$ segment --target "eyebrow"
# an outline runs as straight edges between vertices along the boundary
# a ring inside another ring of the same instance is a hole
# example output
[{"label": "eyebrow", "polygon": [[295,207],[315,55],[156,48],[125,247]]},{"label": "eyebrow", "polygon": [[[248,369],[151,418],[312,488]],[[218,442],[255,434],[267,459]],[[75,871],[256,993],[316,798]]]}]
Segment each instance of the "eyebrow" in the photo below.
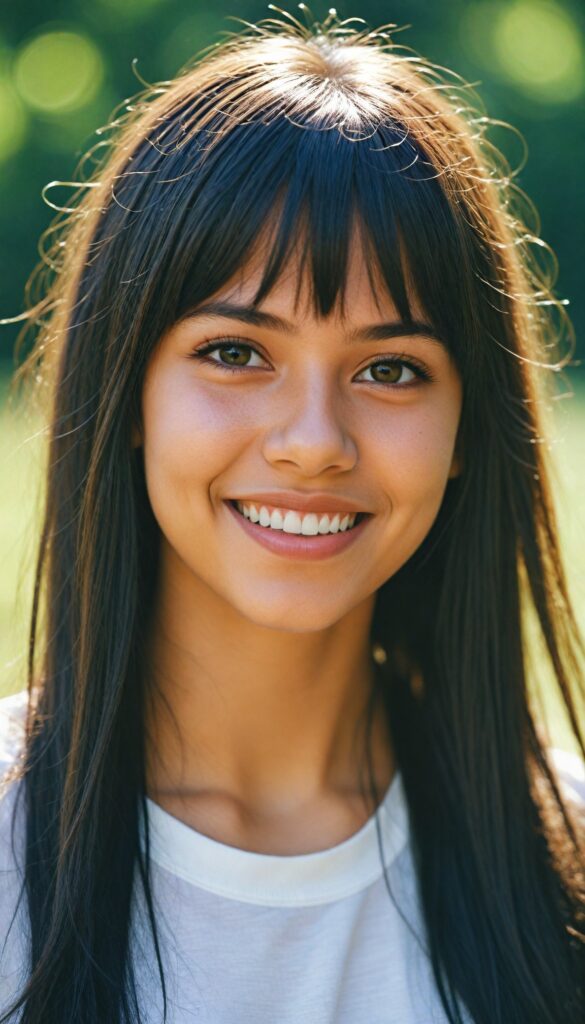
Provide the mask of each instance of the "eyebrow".
[{"label": "eyebrow", "polygon": [[[236,304],[225,301],[213,301],[201,305],[187,314],[183,319],[188,321],[200,318],[226,318],[235,319],[252,326],[275,330],[288,334],[296,333],[296,327],[287,320],[276,315],[259,310],[255,307]],[[374,324],[355,329],[347,335],[347,341],[377,341],[406,336],[419,336],[446,349],[446,345],[431,324],[415,320],[375,323]]]}]

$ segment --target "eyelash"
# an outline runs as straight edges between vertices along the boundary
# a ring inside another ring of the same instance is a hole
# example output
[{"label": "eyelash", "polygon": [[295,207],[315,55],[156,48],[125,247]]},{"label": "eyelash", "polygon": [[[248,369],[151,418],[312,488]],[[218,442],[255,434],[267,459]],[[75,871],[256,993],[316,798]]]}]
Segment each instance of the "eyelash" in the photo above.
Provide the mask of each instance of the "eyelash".
[{"label": "eyelash", "polygon": [[[400,390],[416,386],[423,382],[433,383],[436,378],[425,365],[410,355],[400,353],[387,357],[378,359],[364,367],[361,373],[375,366],[401,364],[414,372],[418,380],[400,384],[375,381],[367,381],[366,383],[378,384],[382,387],[391,388]],[[200,359],[230,373],[240,373],[249,369],[258,369],[253,367],[241,366],[230,366],[215,359],[208,358],[209,352],[220,351],[234,347],[251,351],[264,358],[253,345],[229,338],[221,341],[207,342],[190,354],[190,358]]]}]

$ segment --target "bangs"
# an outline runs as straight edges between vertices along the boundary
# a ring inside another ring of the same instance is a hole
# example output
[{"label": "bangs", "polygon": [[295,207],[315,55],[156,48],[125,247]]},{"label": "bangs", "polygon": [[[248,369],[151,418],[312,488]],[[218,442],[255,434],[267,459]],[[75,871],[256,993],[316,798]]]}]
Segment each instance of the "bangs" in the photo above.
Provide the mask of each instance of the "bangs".
[{"label": "bangs", "polygon": [[[300,259],[296,301],[306,280],[315,316],[325,317],[338,305],[345,316],[345,297],[350,248],[357,230],[363,247],[371,288],[376,297],[385,289],[406,325],[414,319],[411,307],[413,296],[458,364],[461,358],[461,322],[467,295],[474,293],[466,284],[465,239],[452,204],[440,185],[441,173],[402,127],[396,124],[380,125],[365,138],[350,138],[340,127],[297,123],[282,113],[269,122],[251,121],[228,126],[223,115],[219,131],[201,130],[164,155],[164,181],[152,164],[149,171],[167,191],[141,210],[138,233],[158,240],[160,248],[154,260],[159,279],[153,290],[158,301],[164,291],[164,316],[167,326],[187,315],[260,255],[263,275],[252,304],[259,305],[290,267],[293,256]],[[133,168],[144,166],[143,150],[136,154]],[[152,177],[146,198],[152,200]]]}]

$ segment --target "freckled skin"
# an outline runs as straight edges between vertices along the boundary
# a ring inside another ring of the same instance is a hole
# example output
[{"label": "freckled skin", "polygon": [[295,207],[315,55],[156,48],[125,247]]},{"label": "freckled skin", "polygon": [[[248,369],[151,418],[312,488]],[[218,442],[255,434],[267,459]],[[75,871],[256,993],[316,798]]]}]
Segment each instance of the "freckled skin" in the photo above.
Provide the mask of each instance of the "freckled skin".
[{"label": "freckled skin", "polygon": [[[197,794],[215,792],[282,822],[282,807],[314,810],[325,792],[348,790],[356,776],[349,741],[372,682],[368,635],[377,589],[403,565],[423,541],[436,518],[448,480],[462,469],[454,451],[463,395],[459,376],[445,349],[417,337],[348,343],[343,338],[354,327],[399,319],[389,297],[378,303],[369,286],[361,249],[354,247],[350,260],[345,322],[337,311],[318,321],[304,298],[295,312],[295,267],[282,279],[260,307],[296,324],[294,336],[229,320],[193,321],[174,326],[162,338],[147,367],[142,398],[142,423],[135,428],[133,444],[142,444],[149,498],[161,531],[161,571],[152,636],[152,662],[160,685],[180,724],[183,761],[162,712],[153,713],[153,748],[162,765],[151,768],[151,792],[189,796],[183,818],[196,827]],[[359,539],[342,552],[322,561],[297,561],[267,551],[250,538],[223,504],[225,498],[278,488],[324,491],[352,498],[375,516]],[[437,379],[402,391],[376,381],[364,370],[380,357],[403,353],[418,357]],[[224,338],[238,339],[256,348],[250,367],[233,374],[188,356],[198,344]],[[260,267],[251,263],[214,297],[248,303],[260,280]],[[378,719],[375,750],[381,778],[388,782],[388,735]],[[222,831],[215,818],[215,836],[244,843],[243,832]],[[340,822],[326,834],[339,839]]]}]

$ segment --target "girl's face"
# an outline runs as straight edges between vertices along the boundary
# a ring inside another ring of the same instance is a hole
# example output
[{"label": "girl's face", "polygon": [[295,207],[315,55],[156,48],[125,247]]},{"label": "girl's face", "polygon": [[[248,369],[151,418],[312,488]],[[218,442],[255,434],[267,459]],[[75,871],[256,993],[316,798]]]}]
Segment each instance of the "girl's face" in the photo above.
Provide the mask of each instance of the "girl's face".
[{"label": "girl's face", "polygon": [[[431,334],[407,334],[389,297],[377,300],[371,290],[361,248],[354,245],[350,261],[344,320],[337,310],[323,320],[314,318],[303,289],[298,310],[294,309],[297,269],[284,276],[260,307],[258,317],[246,312],[260,281],[261,267],[254,261],[204,304],[217,306],[182,320],[164,334],[147,367],[142,398],[142,426],[134,432],[134,444],[142,443],[149,499],[161,530],[163,578],[172,585],[173,574],[186,574],[198,599],[214,597],[250,622],[285,631],[318,631],[332,625],[374,594],[414,553],[428,533],[439,510],[448,479],[461,470],[455,447],[462,400],[461,379],[445,347]],[[263,507],[282,510],[283,521],[294,527],[299,522],[285,511],[295,507],[295,497],[316,499],[306,529],[327,529],[323,514],[350,507],[368,514],[351,532],[302,536],[248,521],[230,504],[233,499]],[[262,492],[286,492],[286,496],[261,499]],[[426,319],[414,305],[416,320]]]}]

